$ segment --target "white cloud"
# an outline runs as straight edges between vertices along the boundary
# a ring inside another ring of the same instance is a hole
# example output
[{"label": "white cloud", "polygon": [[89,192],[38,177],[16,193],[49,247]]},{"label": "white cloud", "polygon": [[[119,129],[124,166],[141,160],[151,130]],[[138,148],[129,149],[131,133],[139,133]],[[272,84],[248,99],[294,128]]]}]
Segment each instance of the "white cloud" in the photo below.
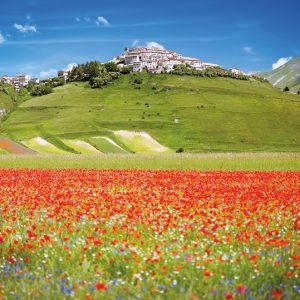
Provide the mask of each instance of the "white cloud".
[{"label": "white cloud", "polygon": [[51,69],[44,71],[40,72],[39,77],[44,79],[47,78],[53,77],[57,76],[58,71],[55,69]]},{"label": "white cloud", "polygon": [[160,48],[158,49],[164,50],[165,48],[164,46],[156,42],[147,42],[146,45],[147,48]]},{"label": "white cloud", "polygon": [[139,45],[140,43],[140,41],[138,40],[134,40],[132,44],[132,47],[135,47]]},{"label": "white cloud", "polygon": [[96,22],[97,25],[102,25],[108,27],[110,26],[110,24],[108,20],[102,16],[98,16],[100,17],[97,17]]},{"label": "white cloud", "polygon": [[164,50],[165,48],[164,46],[158,43],[153,41],[151,42],[142,43],[140,40],[137,39],[133,41],[131,46],[134,47],[143,47],[152,48],[156,48]]},{"label": "white cloud", "polygon": [[251,54],[253,54],[253,47],[245,46],[247,47],[243,47],[243,49],[246,53]]},{"label": "white cloud", "polygon": [[86,17],[84,18],[85,22],[90,22],[91,21],[90,17]]},{"label": "white cloud", "polygon": [[80,22],[82,20],[78,17],[75,18],[76,22]]},{"label": "white cloud", "polygon": [[4,36],[0,33],[0,44],[2,44],[6,41],[5,40]]},{"label": "white cloud", "polygon": [[15,23],[14,25],[14,29],[15,27],[19,32],[24,33],[32,32],[36,33],[37,31],[37,29],[35,25],[23,25]]},{"label": "white cloud", "polygon": [[68,72],[69,71],[74,70],[72,69],[78,66],[76,63],[71,63],[69,64],[68,64],[66,68],[64,70]]},{"label": "white cloud", "polygon": [[293,58],[291,57],[284,57],[279,59],[273,64],[272,65],[272,69],[274,70],[280,67],[285,64]]}]

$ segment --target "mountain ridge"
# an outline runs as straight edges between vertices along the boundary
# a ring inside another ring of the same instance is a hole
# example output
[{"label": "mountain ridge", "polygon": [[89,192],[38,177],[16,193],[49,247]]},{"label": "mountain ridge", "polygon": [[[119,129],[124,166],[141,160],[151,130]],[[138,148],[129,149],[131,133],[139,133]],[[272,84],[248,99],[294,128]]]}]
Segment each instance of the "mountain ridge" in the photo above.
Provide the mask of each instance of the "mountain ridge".
[{"label": "mountain ridge", "polygon": [[261,72],[257,74],[265,78],[271,83],[275,86],[276,86],[282,89],[286,87],[288,87],[291,92],[298,93],[299,90],[300,92],[300,56],[299,56],[292,59],[285,64],[278,68],[272,71],[268,72]]}]

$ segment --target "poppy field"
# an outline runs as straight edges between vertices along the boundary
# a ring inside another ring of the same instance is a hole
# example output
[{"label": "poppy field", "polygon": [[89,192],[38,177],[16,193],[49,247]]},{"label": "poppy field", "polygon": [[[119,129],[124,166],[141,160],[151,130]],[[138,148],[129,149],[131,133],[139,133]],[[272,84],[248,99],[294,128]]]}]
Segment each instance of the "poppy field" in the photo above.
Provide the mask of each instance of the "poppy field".
[{"label": "poppy field", "polygon": [[229,299],[300,299],[300,267],[300,171],[267,172],[245,171],[172,171],[67,169],[63,170],[0,169],[0,299]]}]

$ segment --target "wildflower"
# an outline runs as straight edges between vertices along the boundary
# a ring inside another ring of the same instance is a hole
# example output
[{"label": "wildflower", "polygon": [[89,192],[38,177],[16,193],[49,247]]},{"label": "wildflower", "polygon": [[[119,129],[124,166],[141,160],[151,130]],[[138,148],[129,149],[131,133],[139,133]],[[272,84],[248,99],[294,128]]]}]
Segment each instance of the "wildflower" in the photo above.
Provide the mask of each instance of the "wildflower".
[{"label": "wildflower", "polygon": [[282,298],[282,294],[280,290],[273,290],[271,296],[274,298],[280,298],[278,299]]},{"label": "wildflower", "polygon": [[73,291],[72,288],[68,288],[63,285],[61,287],[61,292],[67,295],[73,295]]},{"label": "wildflower", "polygon": [[174,288],[177,286],[177,280],[173,280],[172,283],[171,287]]},{"label": "wildflower", "polygon": [[98,290],[103,291],[107,289],[107,285],[106,285],[103,283],[100,282],[95,284],[95,288]]},{"label": "wildflower", "polygon": [[212,275],[212,273],[210,271],[206,270],[205,269],[204,273],[203,273],[205,277],[211,277]]},{"label": "wildflower", "polygon": [[300,285],[294,285],[293,287],[299,294],[300,292]]},{"label": "wildflower", "polygon": [[15,257],[11,257],[7,259],[9,263],[14,264],[17,262],[17,261]]},{"label": "wildflower", "polygon": [[236,287],[236,291],[238,294],[242,294],[242,295],[246,293],[246,287],[244,285],[240,284]]},{"label": "wildflower", "polygon": [[233,294],[230,292],[225,292],[224,295],[226,299],[233,299]]}]

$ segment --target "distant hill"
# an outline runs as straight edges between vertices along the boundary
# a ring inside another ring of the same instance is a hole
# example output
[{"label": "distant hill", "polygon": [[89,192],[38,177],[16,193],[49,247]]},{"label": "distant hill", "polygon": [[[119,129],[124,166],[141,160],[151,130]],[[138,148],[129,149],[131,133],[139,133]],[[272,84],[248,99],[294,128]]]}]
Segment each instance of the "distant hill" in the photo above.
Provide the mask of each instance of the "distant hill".
[{"label": "distant hill", "polygon": [[300,89],[300,56],[291,60],[279,68],[274,70],[270,72],[259,73],[259,75],[264,77],[268,79],[272,84],[280,88],[289,87],[290,91],[295,92],[297,93]]},{"label": "distant hill", "polygon": [[253,80],[246,81],[227,78],[205,78],[190,76],[138,74],[131,74],[122,76],[106,87],[101,89],[92,89],[84,83],[70,83],[64,86],[56,88],[52,94],[27,100],[17,107],[0,126],[0,136],[8,137],[16,141],[29,141],[33,138],[40,137],[45,139],[64,151],[68,151],[70,146],[63,147],[65,140],[79,140],[89,142],[93,139],[93,145],[106,142],[93,137],[105,136],[116,142],[124,148],[128,150],[126,146],[114,132],[118,131],[145,132],[161,144],[174,152],[180,148],[190,152],[229,151],[300,151],[300,96],[282,92],[269,84]]}]

